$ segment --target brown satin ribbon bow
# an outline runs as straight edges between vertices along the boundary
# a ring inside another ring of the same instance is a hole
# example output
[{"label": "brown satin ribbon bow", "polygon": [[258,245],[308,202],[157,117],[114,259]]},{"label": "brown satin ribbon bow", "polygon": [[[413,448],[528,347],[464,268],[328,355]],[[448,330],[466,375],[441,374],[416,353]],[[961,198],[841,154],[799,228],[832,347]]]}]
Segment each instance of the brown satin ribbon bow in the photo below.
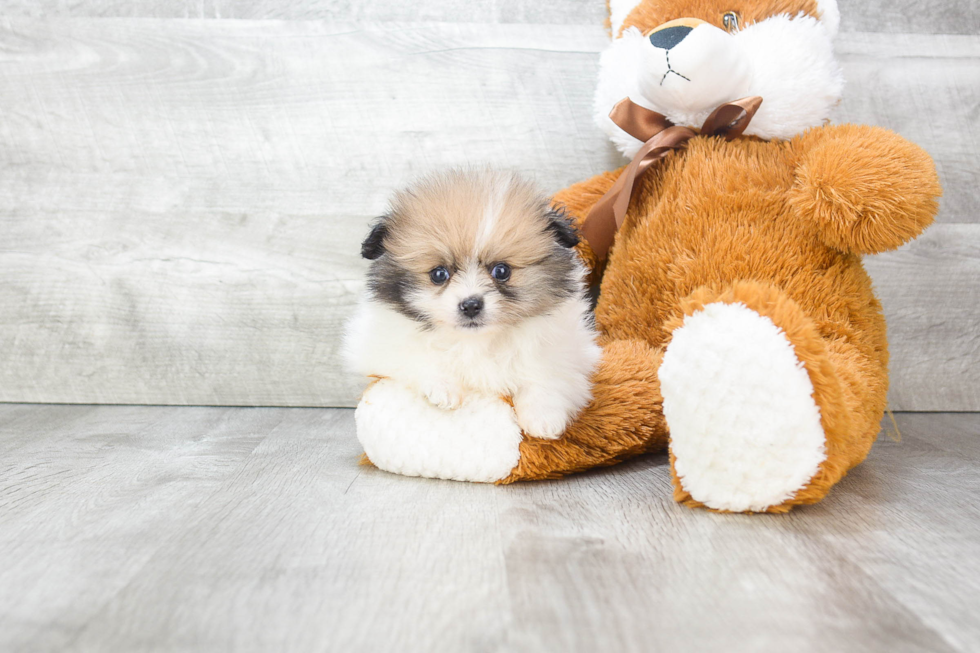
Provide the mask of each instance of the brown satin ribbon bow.
[{"label": "brown satin ribbon bow", "polygon": [[762,97],[752,96],[721,105],[710,114],[699,131],[686,127],[673,125],[665,116],[636,104],[626,98],[617,103],[609,115],[615,124],[632,136],[645,142],[615,183],[596,204],[589,213],[582,225],[581,232],[600,262],[605,260],[616,232],[624,221],[632,193],[641,176],[655,162],[672,150],[681,148],[695,135],[718,136],[731,140],[742,134],[762,103]]}]

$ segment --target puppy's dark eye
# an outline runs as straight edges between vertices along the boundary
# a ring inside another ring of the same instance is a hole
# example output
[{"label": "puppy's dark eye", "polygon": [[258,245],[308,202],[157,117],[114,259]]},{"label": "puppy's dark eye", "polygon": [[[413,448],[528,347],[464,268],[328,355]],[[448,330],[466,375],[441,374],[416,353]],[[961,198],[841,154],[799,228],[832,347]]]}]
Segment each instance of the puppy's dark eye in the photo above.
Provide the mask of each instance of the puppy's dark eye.
[{"label": "puppy's dark eye", "polygon": [[492,278],[498,281],[505,282],[511,277],[511,267],[505,263],[496,263],[491,269],[490,273]]},{"label": "puppy's dark eye", "polygon": [[433,284],[437,285],[441,285],[448,281],[450,277],[449,271],[444,266],[439,266],[430,271],[429,276]]}]

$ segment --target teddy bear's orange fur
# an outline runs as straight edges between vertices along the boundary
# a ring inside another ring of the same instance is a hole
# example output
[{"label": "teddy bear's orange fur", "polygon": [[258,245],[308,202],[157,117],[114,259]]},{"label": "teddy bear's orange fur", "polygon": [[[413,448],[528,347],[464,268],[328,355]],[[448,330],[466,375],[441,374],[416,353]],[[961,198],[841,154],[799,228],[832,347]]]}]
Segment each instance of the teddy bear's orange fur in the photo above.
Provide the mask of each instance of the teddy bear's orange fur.
[{"label": "teddy bear's orange fur", "polygon": [[[665,351],[682,320],[710,303],[740,303],[769,318],[787,337],[809,376],[826,441],[827,456],[809,482],[792,497],[765,510],[782,513],[794,505],[817,502],[847,471],[865,458],[877,434],[886,404],[888,351],[882,311],[859,256],[892,249],[915,237],[933,221],[941,191],[931,158],[919,148],[886,129],[852,125],[817,127],[786,141],[697,137],[653,166],[634,191],[630,207],[603,270],[585,242],[579,248],[602,285],[595,316],[605,355],[595,380],[594,401],[559,441],[524,440],[519,464],[504,482],[552,477],[617,462],[642,452],[663,450],[669,441],[657,373]],[[695,17],[720,26],[730,3],[722,0],[647,0],[635,8],[623,24],[646,31],[677,17]],[[554,199],[580,222],[619,176],[620,170],[600,175],[559,192]],[[740,6],[743,21],[757,20],[779,12],[817,14],[816,0],[757,0]],[[690,506],[701,506],[682,486],[671,457],[675,499]]]}]

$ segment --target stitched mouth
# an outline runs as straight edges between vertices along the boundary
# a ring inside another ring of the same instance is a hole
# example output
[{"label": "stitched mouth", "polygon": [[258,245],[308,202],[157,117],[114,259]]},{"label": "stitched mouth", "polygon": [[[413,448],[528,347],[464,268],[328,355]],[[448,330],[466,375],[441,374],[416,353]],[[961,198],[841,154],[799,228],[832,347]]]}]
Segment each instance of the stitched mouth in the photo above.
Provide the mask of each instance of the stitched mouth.
[{"label": "stitched mouth", "polygon": [[666,50],[665,53],[666,61],[668,70],[664,74],[660,82],[661,87],[669,75],[673,74],[689,82],[692,80],[674,70],[673,69],[670,60],[670,50]]}]

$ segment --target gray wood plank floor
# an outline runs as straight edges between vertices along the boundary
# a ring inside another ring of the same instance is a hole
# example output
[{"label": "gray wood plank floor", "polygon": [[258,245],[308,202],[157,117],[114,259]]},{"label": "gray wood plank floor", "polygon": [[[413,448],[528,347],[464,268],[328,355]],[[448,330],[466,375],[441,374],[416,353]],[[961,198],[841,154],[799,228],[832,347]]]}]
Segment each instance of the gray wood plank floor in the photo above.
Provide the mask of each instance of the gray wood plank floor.
[{"label": "gray wood plank floor", "polygon": [[[153,17],[171,4],[158,2],[59,2],[48,7],[59,18],[0,18],[0,204],[0,401],[233,405],[351,406],[357,400],[358,383],[342,373],[336,354],[339,332],[362,284],[357,244],[369,219],[383,210],[390,190],[423,172],[452,165],[485,163],[519,169],[551,191],[622,163],[590,119],[597,54],[607,45],[595,4],[505,2],[426,4],[416,24],[356,22],[395,8],[390,2],[296,4],[296,17],[337,10],[331,21],[183,20]],[[951,2],[916,34],[893,33],[894,23],[859,24],[889,32],[843,32],[837,44],[849,83],[837,119],[885,125],[919,142],[934,155],[946,188],[939,223],[917,244],[868,261],[890,321],[893,350],[891,408],[910,410],[980,410],[980,131],[974,113],[980,99],[980,27],[974,14]],[[266,16],[278,3],[223,3],[220,15]],[[846,16],[890,15],[881,2],[842,7]],[[30,13],[28,4],[0,3],[12,15]],[[960,34],[931,33],[954,17]]]},{"label": "gray wood plank floor", "polygon": [[654,651],[977,651],[980,645],[980,513],[980,414],[897,414],[900,437],[889,419],[867,462],[852,472],[824,503],[780,516],[721,515],[685,509],[671,502],[667,462],[662,454],[560,481],[500,487],[400,477],[359,465],[350,410],[0,405],[0,651]]}]

